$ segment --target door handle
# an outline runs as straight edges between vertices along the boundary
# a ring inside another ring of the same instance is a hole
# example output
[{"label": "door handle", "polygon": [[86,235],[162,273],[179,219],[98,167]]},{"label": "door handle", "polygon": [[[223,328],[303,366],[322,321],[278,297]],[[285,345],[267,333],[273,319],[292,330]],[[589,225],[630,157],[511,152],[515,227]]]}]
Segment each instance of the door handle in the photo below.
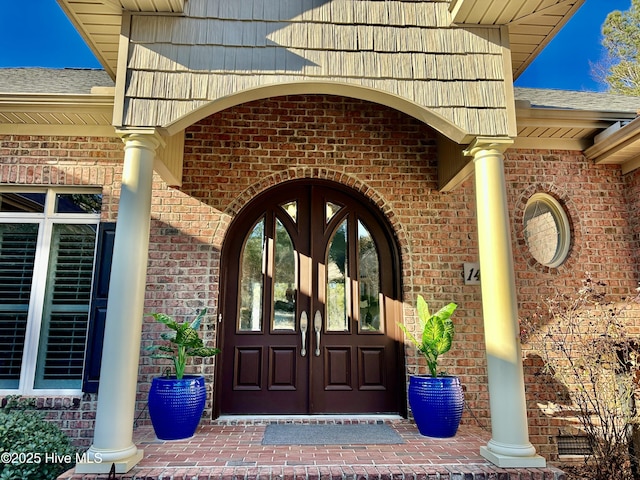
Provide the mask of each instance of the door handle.
[{"label": "door handle", "polygon": [[314,317],[314,328],[316,335],[316,343],[315,356],[320,356],[320,341],[322,325],[322,318],[321,314],[319,310],[317,310]]},{"label": "door handle", "polygon": [[300,323],[301,337],[301,355],[302,357],[306,356],[306,340],[308,325],[308,318],[306,312],[307,311],[303,311],[301,315]]}]

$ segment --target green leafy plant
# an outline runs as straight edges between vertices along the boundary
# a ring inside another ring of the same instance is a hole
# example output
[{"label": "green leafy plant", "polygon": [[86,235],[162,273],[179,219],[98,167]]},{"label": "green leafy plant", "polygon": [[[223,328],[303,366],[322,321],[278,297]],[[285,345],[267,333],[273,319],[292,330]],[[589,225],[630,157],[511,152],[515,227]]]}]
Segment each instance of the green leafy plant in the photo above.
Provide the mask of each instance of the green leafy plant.
[{"label": "green leafy plant", "polygon": [[420,295],[418,295],[417,304],[417,310],[420,322],[422,333],[420,340],[413,335],[403,324],[399,325],[405,334],[415,345],[418,351],[423,355],[426,360],[431,376],[438,377],[438,357],[450,350],[455,332],[454,325],[451,318],[458,304],[450,303],[439,310],[436,314],[431,315],[426,300]]},{"label": "green leafy plant", "polygon": [[34,399],[25,399],[15,396],[5,398],[4,406],[0,411],[0,453],[5,461],[0,464],[0,480],[31,479],[54,480],[61,474],[75,465],[77,449],[73,447],[67,435],[54,423],[45,419],[42,413],[34,410],[35,403]]},{"label": "green leafy plant", "polygon": [[155,358],[168,359],[173,361],[176,377],[178,379],[182,379],[188,359],[192,357],[210,357],[216,355],[221,351],[217,348],[211,347],[205,347],[203,342],[198,333],[202,320],[208,310],[205,308],[200,311],[192,322],[188,322],[178,323],[170,316],[163,313],[149,313],[154,319],[168,327],[172,331],[163,333],[162,332],[161,337],[166,343],[162,345],[152,345],[146,349],[155,352],[151,357]]}]

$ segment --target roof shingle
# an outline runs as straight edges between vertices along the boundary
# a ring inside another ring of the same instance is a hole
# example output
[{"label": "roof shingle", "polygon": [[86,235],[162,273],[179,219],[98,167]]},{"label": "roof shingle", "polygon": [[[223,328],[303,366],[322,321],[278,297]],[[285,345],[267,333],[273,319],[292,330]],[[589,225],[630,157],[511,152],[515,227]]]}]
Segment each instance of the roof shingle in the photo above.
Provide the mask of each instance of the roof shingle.
[{"label": "roof shingle", "polygon": [[74,69],[68,68],[60,69],[38,68],[0,68],[0,93],[22,93],[45,94],[91,94],[91,87],[114,87],[114,82],[104,70],[98,69]]}]

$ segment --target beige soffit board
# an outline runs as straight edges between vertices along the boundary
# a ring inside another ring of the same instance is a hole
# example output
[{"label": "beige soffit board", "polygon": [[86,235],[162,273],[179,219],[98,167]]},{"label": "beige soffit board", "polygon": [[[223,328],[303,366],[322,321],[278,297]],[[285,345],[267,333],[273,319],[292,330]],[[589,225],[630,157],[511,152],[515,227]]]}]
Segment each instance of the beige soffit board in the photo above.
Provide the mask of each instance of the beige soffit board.
[{"label": "beige soffit board", "polygon": [[620,121],[627,122],[633,119],[635,115],[631,113],[610,112],[531,107],[528,102],[518,101],[516,105],[516,118],[518,134],[514,144],[515,148],[541,149],[584,150],[593,145],[595,136]]},{"label": "beige soffit board", "polygon": [[56,0],[61,8],[104,68],[114,80],[116,76],[119,39],[122,21],[122,14],[124,10],[135,12],[144,12],[181,13],[184,8],[185,0]]},{"label": "beige soffit board", "polygon": [[[508,25],[511,48],[512,66],[514,78],[518,77],[582,4],[583,0],[451,0],[450,7],[455,23],[474,25]],[[63,10],[105,69],[114,80],[116,76],[118,44],[123,10],[144,13],[162,12],[179,14],[183,11],[185,0],[57,0]]]},{"label": "beige soffit board", "polygon": [[70,136],[115,136],[115,132],[112,122],[114,99],[113,93],[75,95],[71,94],[0,94],[0,134],[55,135]]},{"label": "beige soffit board", "polygon": [[481,25],[507,25],[509,29],[509,37],[511,48],[512,67],[514,80],[518,77],[574,14],[585,0],[520,0],[516,1],[494,0],[451,0],[450,5],[453,20],[456,24]]},{"label": "beige soffit board", "polygon": [[[95,93],[89,95],[59,94],[0,94],[0,135],[80,136],[115,137],[119,136],[112,124],[114,101],[113,88],[97,88]],[[184,145],[184,130],[165,139],[165,145],[159,149],[154,168],[168,185],[179,186],[182,182],[182,165]]]},{"label": "beige soffit board", "polygon": [[623,173],[627,173],[640,167],[640,116],[629,122],[620,121],[614,124],[596,136],[593,145],[585,150],[585,155],[596,163],[621,164]]}]

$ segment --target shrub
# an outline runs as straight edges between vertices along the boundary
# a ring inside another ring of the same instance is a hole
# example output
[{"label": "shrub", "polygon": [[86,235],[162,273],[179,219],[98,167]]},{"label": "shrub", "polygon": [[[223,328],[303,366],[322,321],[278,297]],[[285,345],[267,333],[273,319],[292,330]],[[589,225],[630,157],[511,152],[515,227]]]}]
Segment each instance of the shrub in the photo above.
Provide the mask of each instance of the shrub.
[{"label": "shrub", "polygon": [[0,410],[0,455],[2,459],[0,466],[0,480],[31,479],[53,480],[57,478],[60,474],[74,466],[75,462],[76,449],[72,446],[68,438],[56,424],[46,420],[41,412],[33,410],[34,404],[33,400],[28,400],[17,397],[7,397],[5,406]]},{"label": "shrub", "polygon": [[543,300],[535,316],[521,321],[522,337],[533,353],[538,354],[542,360],[544,373],[553,377],[563,388],[557,389],[556,408],[560,416],[576,418],[593,454],[586,459],[592,480],[624,480],[638,478],[638,446],[640,418],[636,408],[636,398],[639,344],[629,334],[628,324],[638,324],[633,318],[638,316],[639,293],[613,302],[607,298],[605,284],[588,277],[577,292],[570,294],[560,294]]}]

